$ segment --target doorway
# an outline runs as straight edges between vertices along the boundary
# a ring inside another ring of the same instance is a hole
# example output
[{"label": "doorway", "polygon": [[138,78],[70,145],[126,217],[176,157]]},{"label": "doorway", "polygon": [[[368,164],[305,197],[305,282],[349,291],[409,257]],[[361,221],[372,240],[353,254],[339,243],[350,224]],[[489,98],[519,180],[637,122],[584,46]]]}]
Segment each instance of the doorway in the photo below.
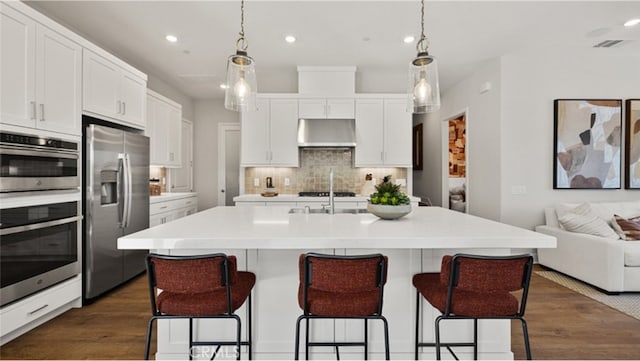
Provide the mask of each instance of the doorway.
[{"label": "doorway", "polygon": [[446,169],[444,173],[443,191],[446,195],[448,208],[460,212],[467,213],[469,208],[468,201],[468,156],[467,141],[468,137],[467,126],[467,112],[465,111],[446,120],[446,134],[447,156]]},{"label": "doorway", "polygon": [[218,206],[234,206],[233,198],[239,195],[240,173],[240,123],[218,123],[218,130],[218,200],[217,202]]}]

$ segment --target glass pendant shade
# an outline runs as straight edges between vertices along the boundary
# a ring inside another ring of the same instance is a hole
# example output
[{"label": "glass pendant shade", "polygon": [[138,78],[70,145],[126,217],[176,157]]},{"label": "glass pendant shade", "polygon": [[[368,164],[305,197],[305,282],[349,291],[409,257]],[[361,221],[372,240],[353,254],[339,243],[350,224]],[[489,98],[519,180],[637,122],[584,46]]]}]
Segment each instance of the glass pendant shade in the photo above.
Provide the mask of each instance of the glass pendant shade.
[{"label": "glass pendant shade", "polygon": [[256,111],[256,103],[257,85],[255,69],[255,62],[252,58],[248,56],[246,52],[238,50],[236,54],[232,55],[228,58],[227,69],[226,87],[225,92],[225,108],[230,110],[239,111]]},{"label": "glass pendant shade", "polygon": [[421,52],[410,64],[409,75],[408,93],[409,101],[409,111],[416,113],[427,113],[437,111],[440,107],[440,97],[438,77],[437,60],[432,56],[425,52]]}]

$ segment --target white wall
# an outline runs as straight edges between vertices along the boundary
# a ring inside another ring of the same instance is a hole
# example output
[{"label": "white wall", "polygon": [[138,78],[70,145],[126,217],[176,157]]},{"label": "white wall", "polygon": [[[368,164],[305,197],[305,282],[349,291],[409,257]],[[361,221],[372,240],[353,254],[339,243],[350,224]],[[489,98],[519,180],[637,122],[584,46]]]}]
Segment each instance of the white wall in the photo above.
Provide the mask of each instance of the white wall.
[{"label": "white wall", "polygon": [[423,147],[424,151],[423,158],[423,170],[413,170],[413,195],[420,197],[424,200],[429,199],[434,206],[442,206],[442,163],[441,158],[442,153],[441,149],[442,143],[441,130],[441,126],[439,118],[439,112],[427,114],[413,114],[413,125],[423,123]]},{"label": "white wall", "polygon": [[[467,139],[467,199],[468,213],[490,219],[500,220],[501,192],[501,127],[500,104],[501,90],[500,59],[495,59],[488,62],[469,77],[457,84],[451,89],[442,95],[442,106],[439,113],[440,118],[438,123],[441,140],[439,150],[432,149],[428,150],[434,152],[430,157],[439,156],[440,164],[440,184],[448,184],[448,172],[443,171],[448,168],[448,120],[454,118],[467,111],[466,133]],[[480,93],[481,86],[487,82],[491,84],[491,91]],[[441,187],[442,197],[448,199],[448,187]]]},{"label": "white wall", "polygon": [[198,210],[208,209],[217,205],[218,188],[217,181],[218,174],[217,170],[218,148],[218,123],[225,122],[239,122],[239,113],[224,109],[224,99],[214,99],[212,100],[196,100],[194,108],[194,189],[198,194]]},{"label": "white wall", "polygon": [[[563,98],[598,98],[617,99],[638,98],[640,90],[640,53],[633,56],[621,54],[615,56],[614,49],[589,49],[569,52],[558,49],[550,49],[544,52],[515,54],[502,58],[502,81],[503,87],[501,107],[502,128],[501,139],[502,156],[501,160],[502,184],[500,219],[506,223],[529,228],[543,223],[543,208],[562,202],[603,201],[640,199],[640,192],[627,190],[553,190],[553,133],[554,119],[553,100]],[[511,189],[513,185],[526,187],[527,193],[523,195],[511,195]]]}]

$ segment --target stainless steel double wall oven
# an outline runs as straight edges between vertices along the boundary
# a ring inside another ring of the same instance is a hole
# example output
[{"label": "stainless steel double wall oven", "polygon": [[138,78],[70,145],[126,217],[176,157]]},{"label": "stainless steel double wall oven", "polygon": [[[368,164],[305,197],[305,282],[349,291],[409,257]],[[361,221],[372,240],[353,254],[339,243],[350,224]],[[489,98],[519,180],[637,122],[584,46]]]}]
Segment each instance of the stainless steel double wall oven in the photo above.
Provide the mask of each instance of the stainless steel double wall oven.
[{"label": "stainless steel double wall oven", "polygon": [[5,305],[81,273],[81,268],[79,232],[81,231],[81,199],[79,187],[81,181],[80,168],[80,146],[78,142],[34,135],[2,132],[0,136],[0,203],[2,204],[0,214],[0,306]]}]

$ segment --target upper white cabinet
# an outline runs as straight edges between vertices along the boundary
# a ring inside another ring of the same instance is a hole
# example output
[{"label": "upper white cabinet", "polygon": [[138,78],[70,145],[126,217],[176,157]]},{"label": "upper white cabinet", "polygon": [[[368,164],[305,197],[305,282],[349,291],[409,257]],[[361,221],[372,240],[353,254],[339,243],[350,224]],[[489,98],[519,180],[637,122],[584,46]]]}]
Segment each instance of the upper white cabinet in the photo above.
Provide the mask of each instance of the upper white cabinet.
[{"label": "upper white cabinet", "polygon": [[182,130],[181,134],[182,138],[181,148],[182,162],[182,167],[173,169],[171,170],[170,185],[171,192],[191,192],[193,189],[193,122],[182,118]]},{"label": "upper white cabinet", "polygon": [[85,48],[83,54],[83,97],[83,110],[100,116],[104,116],[137,128],[144,129],[146,124],[145,120],[146,80],[127,70],[115,63]]},{"label": "upper white cabinet", "polygon": [[1,87],[0,114],[2,123],[75,135],[81,135],[81,58],[81,46],[75,42],[43,25],[36,22],[25,15],[4,4],[0,4],[1,19],[0,24],[1,33],[0,54]]},{"label": "upper white cabinet", "polygon": [[281,99],[257,98],[258,111],[252,112],[242,112],[241,117],[241,166],[278,166],[299,167],[297,136],[298,104],[297,99]]},{"label": "upper white cabinet", "polygon": [[406,111],[406,99],[358,99],[356,103],[356,129],[357,145],[355,149],[355,167],[372,166],[412,167],[411,148],[412,141],[411,136],[412,114]]},{"label": "upper white cabinet", "polygon": [[155,92],[148,90],[146,105],[147,107],[147,126],[145,134],[150,138],[150,164],[155,166],[176,167],[182,167],[181,147],[182,139],[182,106],[179,104]]},{"label": "upper white cabinet", "polygon": [[341,118],[354,118],[355,109],[354,108],[354,99],[350,98],[346,99],[299,99],[299,118],[332,118],[336,119]]}]

